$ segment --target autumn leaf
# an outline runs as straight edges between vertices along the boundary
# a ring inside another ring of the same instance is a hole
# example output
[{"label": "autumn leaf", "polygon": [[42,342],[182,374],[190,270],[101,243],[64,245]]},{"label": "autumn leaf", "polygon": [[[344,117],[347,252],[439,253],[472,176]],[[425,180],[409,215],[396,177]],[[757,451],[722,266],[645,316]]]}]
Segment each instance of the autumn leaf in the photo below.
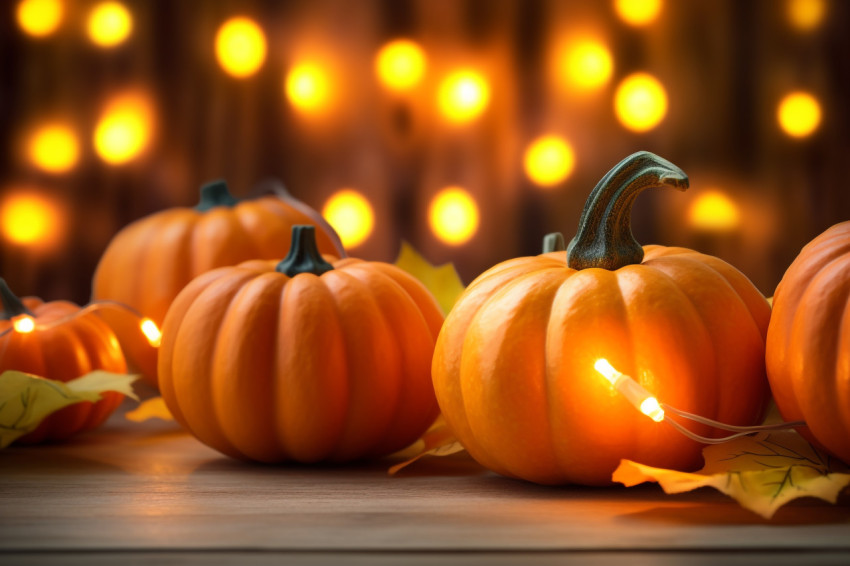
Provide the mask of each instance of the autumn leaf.
[{"label": "autumn leaf", "polygon": [[688,473],[647,466],[628,460],[622,460],[611,479],[628,487],[647,481],[657,481],[667,494],[687,492],[702,487],[712,487],[736,499],[740,505],[768,519],[784,504],[801,497],[816,497],[834,504],[840,492],[850,484],[850,467],[811,445],[796,432],[788,431],[777,433],[766,433],[740,438],[726,443],[708,446],[703,451],[705,466],[696,473]]},{"label": "autumn leaf", "polygon": [[18,371],[5,371],[0,377],[0,448],[5,448],[18,438],[36,429],[43,419],[61,408],[84,401],[94,402],[100,400],[102,392],[113,391],[137,399],[131,384],[139,376],[113,373],[102,371],[95,371],[67,382],[52,380]]},{"label": "autumn leaf", "polygon": [[457,440],[441,414],[418,441],[403,451],[403,454],[408,455],[413,454],[410,458],[389,468],[388,472],[391,476],[425,456],[446,456],[460,452],[464,450],[463,446]]},{"label": "autumn leaf", "polygon": [[156,418],[167,421],[173,421],[174,419],[161,396],[157,396],[144,401],[135,409],[125,413],[125,418],[134,422],[142,422]]},{"label": "autumn leaf", "polygon": [[413,246],[406,242],[402,242],[400,253],[394,265],[416,277],[436,298],[445,315],[449,312],[459,296],[465,288],[453,264],[447,263],[440,266],[435,266],[428,262]]}]

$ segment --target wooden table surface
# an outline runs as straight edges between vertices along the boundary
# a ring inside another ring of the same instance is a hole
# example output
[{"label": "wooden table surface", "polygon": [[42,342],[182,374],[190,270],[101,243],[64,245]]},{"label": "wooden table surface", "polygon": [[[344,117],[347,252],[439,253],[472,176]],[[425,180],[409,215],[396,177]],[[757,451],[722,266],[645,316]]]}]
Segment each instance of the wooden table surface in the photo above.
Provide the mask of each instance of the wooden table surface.
[{"label": "wooden table surface", "polygon": [[423,460],[392,477],[387,474],[388,461],[345,468],[259,466],[230,460],[196,441],[173,424],[155,420],[140,424],[128,422],[118,413],[103,428],[60,445],[10,448],[0,452],[0,565],[59,564],[227,564],[526,564],[725,564],[831,564],[850,565],[850,498],[845,494],[836,506],[809,499],[799,500],[780,510],[771,521],[764,520],[717,492],[705,490],[674,496],[665,495],[656,484],[627,488],[544,487],[500,477],[481,468],[464,455]]}]

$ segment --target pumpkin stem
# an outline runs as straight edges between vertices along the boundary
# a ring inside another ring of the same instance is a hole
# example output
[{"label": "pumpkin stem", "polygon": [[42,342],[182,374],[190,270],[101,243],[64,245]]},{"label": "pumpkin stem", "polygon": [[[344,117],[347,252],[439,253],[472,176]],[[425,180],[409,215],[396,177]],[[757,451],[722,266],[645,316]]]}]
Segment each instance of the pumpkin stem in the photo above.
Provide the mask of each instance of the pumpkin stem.
[{"label": "pumpkin stem", "polygon": [[546,235],[543,240],[542,253],[548,253],[566,250],[566,243],[563,234],[559,232],[554,232]]},{"label": "pumpkin stem", "polygon": [[10,289],[4,279],[0,277],[0,302],[2,305],[2,311],[0,311],[0,319],[5,320],[9,320],[19,315],[26,314],[24,315],[35,316]]},{"label": "pumpkin stem", "polygon": [[317,246],[315,236],[315,227],[311,225],[297,225],[292,227],[292,242],[288,254],[276,267],[276,271],[291,277],[301,273],[311,273],[315,275],[320,275],[328,271],[333,270],[333,266],[322,258]]},{"label": "pumpkin stem", "polygon": [[615,270],[628,265],[641,263],[644,253],[642,246],[635,239],[631,230],[631,212],[634,201],[638,194],[648,188],[668,186],[681,190],[687,189],[689,185],[688,177],[681,169],[670,162],[650,152],[642,151],[630,155],[615,166],[600,180],[587,199],[579,223],[577,234],[567,247],[567,263],[569,267],[578,270],[594,267],[610,270]]},{"label": "pumpkin stem", "polygon": [[200,202],[194,207],[198,211],[203,212],[219,206],[234,207],[239,201],[230,192],[226,183],[222,178],[202,185],[200,189]]}]

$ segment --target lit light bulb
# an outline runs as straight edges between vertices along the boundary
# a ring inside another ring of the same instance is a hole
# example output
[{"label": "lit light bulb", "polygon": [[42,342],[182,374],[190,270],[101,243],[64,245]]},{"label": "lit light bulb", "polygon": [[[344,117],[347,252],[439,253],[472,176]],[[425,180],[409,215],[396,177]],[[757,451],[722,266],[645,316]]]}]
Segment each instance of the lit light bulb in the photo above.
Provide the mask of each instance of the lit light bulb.
[{"label": "lit light bulb", "polygon": [[434,234],[442,241],[450,245],[461,245],[473,237],[477,230],[479,222],[478,206],[473,197],[466,191],[458,187],[449,187],[440,191],[433,199],[429,207],[428,214],[429,223]]},{"label": "lit light bulb", "polygon": [[16,14],[19,25],[24,32],[35,37],[44,37],[54,32],[59,26],[63,17],[64,6],[60,0],[23,0],[18,4]]},{"label": "lit light bulb", "polygon": [[615,9],[621,20],[630,25],[638,27],[647,25],[657,20],[662,8],[662,0],[615,0]]},{"label": "lit light bulb", "polygon": [[664,421],[664,412],[657,399],[631,377],[617,370],[604,358],[598,358],[594,365],[595,370],[608,380],[612,387],[625,397],[627,401],[642,413],[649,417],[656,422]]},{"label": "lit light bulb", "polygon": [[562,182],[571,174],[575,164],[575,156],[572,148],[565,139],[558,136],[548,135],[537,139],[527,149],[524,156],[524,165],[527,176],[535,183],[543,187],[552,187]]},{"label": "lit light bulb", "polygon": [[39,128],[30,139],[28,149],[30,161],[39,168],[50,173],[63,173],[72,169],[77,164],[79,153],[79,145],[75,132],[70,128],[61,124],[52,124]]},{"label": "lit light bulb", "polygon": [[148,318],[143,318],[140,323],[140,328],[152,347],[159,347],[161,344],[161,332],[155,322]]},{"label": "lit light bulb", "polygon": [[818,100],[810,94],[805,92],[793,92],[783,98],[777,110],[777,119],[782,130],[791,137],[802,138],[809,136],[817,129],[821,121],[821,109]]},{"label": "lit light bulb", "polygon": [[488,83],[481,74],[471,70],[459,70],[447,76],[440,85],[438,92],[438,105],[444,117],[451,122],[458,123],[464,123],[469,122],[481,115],[489,104],[490,92]]},{"label": "lit light bulb", "polygon": [[330,83],[328,75],[324,68],[315,63],[305,62],[294,66],[287,75],[285,81],[285,91],[287,98],[294,107],[306,113],[315,113],[328,107],[330,100]]},{"label": "lit light bulb", "polygon": [[13,318],[12,323],[14,331],[22,334],[31,333],[35,328],[35,321],[31,316],[22,314]]},{"label": "lit light bulb", "polygon": [[645,132],[657,126],[665,117],[667,109],[667,97],[665,89],[655,77],[645,73],[636,73],[629,76],[620,83],[615,95],[615,112],[619,120],[626,128],[638,132]]},{"label": "lit light bulb", "polygon": [[236,78],[243,78],[253,75],[264,63],[267,49],[265,36],[261,28],[253,20],[243,17],[235,17],[226,21],[218,30],[215,40],[215,51],[218,62],[225,71]]},{"label": "lit light bulb", "polygon": [[98,4],[92,9],[88,19],[87,29],[90,40],[98,46],[107,48],[117,46],[126,40],[132,32],[133,20],[131,13],[122,3],[109,1]]},{"label": "lit light bulb", "polygon": [[414,42],[407,40],[395,40],[383,46],[376,57],[375,66],[376,74],[383,85],[392,90],[399,91],[409,90],[419,84],[425,73],[426,65],[426,58],[423,50]]},{"label": "lit light bulb", "polygon": [[363,243],[371,235],[374,225],[374,214],[371,204],[363,195],[356,191],[349,189],[343,189],[330,197],[323,208],[322,215],[331,225],[340,237],[344,248],[353,248]]},{"label": "lit light bulb", "polygon": [[109,104],[96,125],[94,137],[95,150],[102,159],[111,165],[120,165],[132,160],[141,154],[148,145],[151,135],[153,118],[151,109],[146,100],[136,96],[126,96],[114,100]]},{"label": "lit light bulb", "polygon": [[694,200],[689,209],[688,216],[690,224],[696,228],[711,231],[728,231],[737,228],[740,223],[740,214],[737,204],[725,194],[715,189],[704,193]]}]

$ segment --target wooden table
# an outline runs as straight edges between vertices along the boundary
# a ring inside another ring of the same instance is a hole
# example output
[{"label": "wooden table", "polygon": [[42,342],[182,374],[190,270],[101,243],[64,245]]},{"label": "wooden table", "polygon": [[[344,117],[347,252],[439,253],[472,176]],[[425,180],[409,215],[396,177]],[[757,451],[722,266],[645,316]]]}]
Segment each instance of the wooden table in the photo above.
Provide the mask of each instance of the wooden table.
[{"label": "wooden table", "polygon": [[507,479],[484,470],[464,455],[420,461],[392,478],[387,475],[388,462],[342,468],[258,466],[233,461],[202,445],[171,423],[156,420],[137,425],[117,414],[100,430],[55,446],[13,447],[0,452],[0,565],[56,564],[97,566],[104,564],[313,564],[535,564],[763,564],[806,566],[810,564],[850,564],[850,497],[844,496],[837,506],[802,499],[780,510],[772,521],[763,520],[717,492],[706,490],[670,497],[654,485],[600,489],[577,487],[549,488]]}]

